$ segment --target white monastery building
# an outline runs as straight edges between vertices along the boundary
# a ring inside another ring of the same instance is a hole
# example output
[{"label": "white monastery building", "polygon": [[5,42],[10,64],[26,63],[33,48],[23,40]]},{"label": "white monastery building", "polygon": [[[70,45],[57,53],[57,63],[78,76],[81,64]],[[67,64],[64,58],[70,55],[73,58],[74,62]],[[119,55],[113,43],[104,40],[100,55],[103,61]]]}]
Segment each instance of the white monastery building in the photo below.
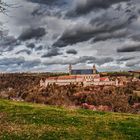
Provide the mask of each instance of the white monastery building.
[{"label": "white monastery building", "polygon": [[41,80],[40,82],[40,86],[43,87],[47,87],[48,84],[55,84],[53,83],[60,85],[78,84],[83,84],[84,86],[88,86],[93,85],[100,86],[105,85],[110,86],[114,85],[115,86],[120,86],[120,84],[118,80],[117,79],[114,81],[111,80],[107,77],[100,77],[100,73],[99,75],[98,72],[95,65],[94,65],[92,69],[72,69],[72,65],[69,65],[69,75],[63,76],[52,77],[48,77],[48,78],[44,80],[46,81]]}]

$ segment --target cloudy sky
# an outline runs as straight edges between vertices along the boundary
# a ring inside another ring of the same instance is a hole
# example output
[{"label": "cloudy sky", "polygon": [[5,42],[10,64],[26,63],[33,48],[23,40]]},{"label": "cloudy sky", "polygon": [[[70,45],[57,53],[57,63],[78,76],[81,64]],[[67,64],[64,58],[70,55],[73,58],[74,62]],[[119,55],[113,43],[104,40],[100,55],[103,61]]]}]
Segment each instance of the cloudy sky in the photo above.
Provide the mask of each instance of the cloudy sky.
[{"label": "cloudy sky", "polygon": [[0,14],[0,71],[3,72],[43,71],[67,71],[68,64],[72,63],[75,68],[80,67],[91,67],[95,63],[100,71],[125,70],[136,70],[140,69],[140,0],[2,0],[12,6],[6,10],[6,14]]}]

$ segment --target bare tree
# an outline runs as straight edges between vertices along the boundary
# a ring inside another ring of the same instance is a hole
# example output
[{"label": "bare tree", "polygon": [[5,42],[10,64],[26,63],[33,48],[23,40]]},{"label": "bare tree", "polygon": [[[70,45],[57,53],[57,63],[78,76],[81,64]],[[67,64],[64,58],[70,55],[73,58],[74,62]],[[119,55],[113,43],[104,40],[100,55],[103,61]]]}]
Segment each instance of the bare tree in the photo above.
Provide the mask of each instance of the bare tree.
[{"label": "bare tree", "polygon": [[4,13],[6,10],[6,5],[7,7],[6,3],[2,2],[2,0],[0,0],[0,13]]},{"label": "bare tree", "polygon": [[[0,0],[0,15],[1,13],[8,16],[7,11],[8,13],[8,8],[12,6],[12,4],[8,4],[6,3],[2,0]],[[0,40],[3,36],[3,32],[4,34],[3,29],[3,23],[1,21],[1,17],[0,20]]]}]

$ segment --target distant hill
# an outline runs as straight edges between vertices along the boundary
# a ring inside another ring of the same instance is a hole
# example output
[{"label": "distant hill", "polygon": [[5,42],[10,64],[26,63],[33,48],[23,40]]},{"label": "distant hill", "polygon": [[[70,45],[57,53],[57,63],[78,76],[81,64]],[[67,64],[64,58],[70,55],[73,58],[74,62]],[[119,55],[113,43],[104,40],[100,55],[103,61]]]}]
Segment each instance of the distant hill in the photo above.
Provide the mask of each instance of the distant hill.
[{"label": "distant hill", "polygon": [[140,140],[140,115],[125,114],[117,113],[112,113],[96,112],[87,110],[77,109],[67,109],[60,107],[54,107],[37,104],[33,104],[27,103],[4,100],[0,100],[0,139],[3,140],[103,140]]}]

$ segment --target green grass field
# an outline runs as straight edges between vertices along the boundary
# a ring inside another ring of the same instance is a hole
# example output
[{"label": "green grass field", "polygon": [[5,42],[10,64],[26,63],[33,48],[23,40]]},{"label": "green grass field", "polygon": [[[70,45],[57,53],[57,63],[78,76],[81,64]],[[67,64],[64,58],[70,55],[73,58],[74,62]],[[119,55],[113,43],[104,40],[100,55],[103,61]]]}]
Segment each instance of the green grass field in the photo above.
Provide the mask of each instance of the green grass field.
[{"label": "green grass field", "polygon": [[21,103],[12,101],[4,100],[0,100],[0,139],[3,140],[140,140],[140,115],[113,113],[95,112],[87,110],[77,109],[68,109],[56,107],[47,106],[43,105],[26,103]]}]

